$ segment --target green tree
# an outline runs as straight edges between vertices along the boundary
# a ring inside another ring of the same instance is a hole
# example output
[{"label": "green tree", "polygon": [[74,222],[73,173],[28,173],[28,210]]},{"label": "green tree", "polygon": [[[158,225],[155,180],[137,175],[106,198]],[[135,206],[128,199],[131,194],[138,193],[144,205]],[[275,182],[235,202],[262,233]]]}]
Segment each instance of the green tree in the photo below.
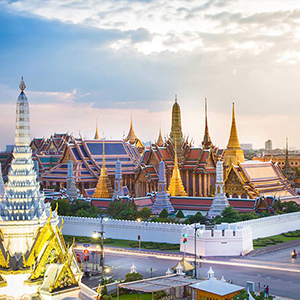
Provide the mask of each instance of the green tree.
[{"label": "green tree", "polygon": [[71,211],[71,209],[69,201],[65,199],[59,199],[51,202],[51,206],[52,210],[55,210],[57,205],[58,205],[58,215],[66,216],[70,215]]},{"label": "green tree", "polygon": [[151,214],[151,210],[152,209],[145,207],[140,211],[139,211],[137,215],[138,215],[138,217],[145,221],[148,220]]},{"label": "green tree", "polygon": [[232,206],[227,206],[223,211],[221,214],[221,216],[217,216],[214,220],[214,222],[218,224],[223,222],[224,223],[232,223],[240,221],[240,217],[238,212],[235,210],[234,210]]},{"label": "green tree", "polygon": [[144,279],[143,278],[143,277],[140,273],[136,272],[134,273],[129,273],[125,274],[125,281],[123,282],[130,282],[140,280]]},{"label": "green tree", "polygon": [[168,215],[169,215],[167,210],[165,209],[164,209],[160,212],[159,217],[159,218],[163,218],[163,219],[168,217]]},{"label": "green tree", "polygon": [[176,215],[177,218],[185,218],[184,214],[183,214],[182,210],[179,210]]},{"label": "green tree", "polygon": [[137,206],[134,202],[126,203],[122,202],[122,200],[118,199],[115,200],[110,202],[109,206],[107,210],[107,215],[115,219],[134,220],[136,220],[138,216]]},{"label": "green tree", "polygon": [[108,292],[106,283],[104,281],[103,287],[101,293],[101,295],[108,295]]},{"label": "green tree", "polygon": [[239,213],[239,217],[241,221],[243,221],[255,219],[259,218],[259,217],[255,212],[251,212],[249,213]]}]

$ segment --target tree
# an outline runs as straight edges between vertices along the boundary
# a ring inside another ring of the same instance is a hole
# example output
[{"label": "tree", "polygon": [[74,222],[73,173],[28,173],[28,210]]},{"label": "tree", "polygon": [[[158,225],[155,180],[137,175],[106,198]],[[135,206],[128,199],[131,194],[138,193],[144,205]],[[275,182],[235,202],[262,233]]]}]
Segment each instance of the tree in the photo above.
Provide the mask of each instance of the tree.
[{"label": "tree", "polygon": [[259,218],[259,217],[255,212],[251,212],[249,213],[240,213],[239,216],[240,220],[243,221],[255,219]]},{"label": "tree", "polygon": [[125,203],[121,200],[116,199],[116,200],[110,202],[109,206],[107,210],[107,214],[111,217],[115,219],[134,220],[136,220],[138,216],[137,205],[133,202]]},{"label": "tree", "polygon": [[57,205],[58,205],[58,215],[61,215],[66,216],[70,215],[71,211],[71,209],[69,201],[65,199],[59,199],[55,201],[53,201],[51,202],[51,206],[52,210],[55,210]]},{"label": "tree", "polygon": [[138,212],[138,217],[145,221],[146,220],[148,220],[151,214],[151,209],[147,207],[143,207],[145,208],[142,208],[142,210]]},{"label": "tree", "polygon": [[184,214],[183,214],[182,210],[179,210],[176,215],[177,218],[185,218]]},{"label": "tree", "polygon": [[240,221],[240,217],[238,212],[234,210],[232,206],[228,206],[222,211],[221,216],[217,216],[214,220],[214,222],[218,224],[223,222],[224,223],[232,223]]},{"label": "tree", "polygon": [[144,279],[143,278],[143,277],[140,273],[136,272],[132,273],[129,273],[125,274],[125,281],[123,282],[130,282],[140,280]]},{"label": "tree", "polygon": [[162,218],[167,218],[168,216],[169,215],[167,210],[165,209],[164,209],[160,212],[159,217]]}]

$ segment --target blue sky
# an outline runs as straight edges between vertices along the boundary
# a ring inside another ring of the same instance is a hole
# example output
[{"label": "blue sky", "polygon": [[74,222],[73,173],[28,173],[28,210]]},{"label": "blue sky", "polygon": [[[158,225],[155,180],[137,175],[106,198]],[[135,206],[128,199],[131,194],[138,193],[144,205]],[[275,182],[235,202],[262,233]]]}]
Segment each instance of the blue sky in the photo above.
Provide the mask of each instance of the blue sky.
[{"label": "blue sky", "polygon": [[236,103],[238,127],[241,142],[253,143],[255,147],[263,147],[264,141],[270,138],[274,141],[274,146],[284,146],[285,137],[289,136],[291,146],[300,147],[298,136],[299,129],[300,59],[300,12],[295,1],[249,1],[235,0],[227,1],[209,0],[205,1],[183,0],[170,1],[164,0],[141,1],[117,0],[106,1],[86,0],[64,0],[48,1],[36,0],[12,1],[0,0],[0,108],[5,116],[0,121],[0,127],[8,129],[0,132],[0,148],[13,141],[15,105],[20,77],[24,76],[28,88],[26,92],[30,102],[32,136],[47,136],[54,132],[73,132],[76,136],[80,130],[82,136],[93,137],[96,118],[105,137],[119,138],[128,130],[131,109],[133,113],[135,131],[143,141],[156,140],[160,122],[164,136],[168,134],[170,126],[170,109],[176,93],[182,109],[183,132],[194,139],[197,146],[201,141],[203,134],[203,103],[206,96],[209,102],[209,125],[213,142],[221,147],[226,146],[230,128],[231,101]]}]

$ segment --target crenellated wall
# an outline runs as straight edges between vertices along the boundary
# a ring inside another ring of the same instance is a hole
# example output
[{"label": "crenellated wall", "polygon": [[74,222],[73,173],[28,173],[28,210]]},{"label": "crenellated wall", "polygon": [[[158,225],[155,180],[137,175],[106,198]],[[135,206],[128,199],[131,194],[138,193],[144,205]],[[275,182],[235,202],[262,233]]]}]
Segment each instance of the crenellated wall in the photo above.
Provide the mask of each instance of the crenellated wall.
[{"label": "crenellated wall", "polygon": [[[205,229],[205,225],[200,225],[200,229],[197,229],[196,240],[196,249],[197,255],[206,256],[233,256],[244,255],[252,250],[253,250],[252,236],[252,232],[251,227],[246,227],[224,223],[220,225],[217,225],[210,229]],[[188,225],[183,228],[182,233],[187,235],[187,243],[184,244],[181,240],[181,246],[180,248],[182,252],[186,252],[191,254],[195,253],[195,225]]]},{"label": "crenellated wall", "polygon": [[[137,240],[139,234],[142,241],[147,241],[176,244],[180,243],[181,230],[185,226],[180,224],[146,222],[142,222],[125,220],[104,220],[103,218],[104,234],[105,238],[109,238],[129,240]],[[62,231],[64,235],[83,236],[87,236],[91,237],[95,231],[101,231],[100,224],[100,219],[94,218],[89,218],[71,217],[65,216],[63,229]]]},{"label": "crenellated wall", "polygon": [[235,225],[248,226],[252,228],[252,233],[253,239],[261,238],[279,234],[286,232],[295,230],[300,229],[300,212],[294,212],[296,213],[291,213],[273,216],[262,218],[234,223],[232,224]]}]

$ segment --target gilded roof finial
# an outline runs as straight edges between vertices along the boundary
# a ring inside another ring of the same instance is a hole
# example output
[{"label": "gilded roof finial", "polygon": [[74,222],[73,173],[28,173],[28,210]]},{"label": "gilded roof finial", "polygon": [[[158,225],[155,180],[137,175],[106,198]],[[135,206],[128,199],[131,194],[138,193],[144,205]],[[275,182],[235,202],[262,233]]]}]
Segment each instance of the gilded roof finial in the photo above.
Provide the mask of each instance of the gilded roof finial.
[{"label": "gilded roof finial", "polygon": [[21,81],[19,87],[22,93],[23,91],[24,93],[24,91],[26,88],[26,86],[23,79],[23,75],[21,78]]},{"label": "gilded roof finial", "polygon": [[177,95],[175,95],[175,101],[177,104]]},{"label": "gilded roof finial", "polygon": [[96,130],[94,138],[96,140],[100,140],[100,138],[98,130],[98,121],[96,118]]},{"label": "gilded roof finial", "polygon": [[203,140],[202,144],[204,149],[208,149],[211,148],[212,144],[211,139],[209,135],[208,125],[207,114],[207,100],[205,97],[205,131]]},{"label": "gilded roof finial", "polygon": [[236,125],[235,116],[235,110],[234,103],[233,101],[232,108],[232,122],[230,136],[229,141],[227,147],[229,149],[239,149],[241,148],[239,142]]}]

